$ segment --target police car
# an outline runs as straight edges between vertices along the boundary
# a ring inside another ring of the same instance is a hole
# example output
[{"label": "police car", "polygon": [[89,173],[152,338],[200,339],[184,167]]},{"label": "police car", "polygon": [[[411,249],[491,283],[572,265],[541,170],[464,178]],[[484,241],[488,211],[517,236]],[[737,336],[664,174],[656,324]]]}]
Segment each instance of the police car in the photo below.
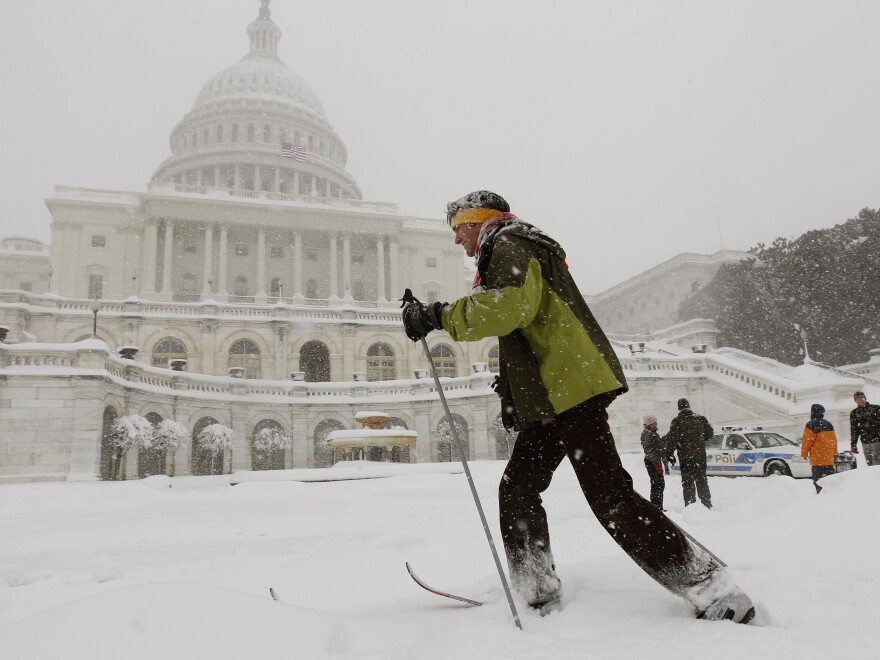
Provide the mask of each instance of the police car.
[{"label": "police car", "polygon": [[809,460],[801,458],[799,445],[778,434],[765,431],[761,427],[723,426],[719,434],[714,435],[706,444],[707,462],[706,474],[717,476],[760,476],[781,475],[799,478],[811,478],[811,468]]}]

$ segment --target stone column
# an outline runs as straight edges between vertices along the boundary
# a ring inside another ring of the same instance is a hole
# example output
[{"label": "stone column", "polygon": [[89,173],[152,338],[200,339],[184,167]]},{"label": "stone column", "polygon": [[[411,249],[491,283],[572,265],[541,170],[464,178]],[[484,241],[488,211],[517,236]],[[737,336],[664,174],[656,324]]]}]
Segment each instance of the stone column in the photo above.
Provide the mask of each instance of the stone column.
[{"label": "stone column", "polygon": [[[215,364],[216,346],[216,332],[219,322],[215,319],[199,319],[199,327],[201,332],[200,341],[199,352],[201,356],[201,372],[208,375],[213,375],[217,374],[217,365]],[[220,365],[221,369],[225,369],[225,365]],[[225,374],[224,370],[221,375]]]},{"label": "stone column", "polygon": [[472,433],[471,454],[470,458],[477,460],[487,459],[491,458],[489,448],[487,412],[485,403],[476,403],[472,406],[474,426]]},{"label": "stone column", "polygon": [[346,325],[340,328],[342,339],[342,379],[347,380],[351,378],[351,374],[356,371],[355,350],[354,342],[355,338],[355,327]]},{"label": "stone column", "polygon": [[171,220],[165,219],[165,239],[163,265],[162,298],[166,300],[171,300],[173,295],[172,277],[174,229],[174,224]]},{"label": "stone column", "polygon": [[399,261],[400,257],[399,252],[399,240],[396,236],[390,238],[389,247],[390,285],[390,295],[392,299],[397,299],[398,295],[402,295],[400,284],[400,280]]},{"label": "stone column", "polygon": [[146,257],[145,257],[143,286],[145,295],[151,296],[155,296],[156,292],[156,264],[158,233],[158,220],[150,217],[147,221],[145,245]]},{"label": "stone column", "polygon": [[414,422],[414,430],[418,433],[415,449],[416,462],[430,462],[432,457],[430,431],[430,404],[418,403],[413,406]]},{"label": "stone column", "polygon": [[337,236],[336,232],[331,232],[329,244],[329,293],[328,298],[331,300],[339,300],[338,289],[337,241]]},{"label": "stone column", "polygon": [[308,432],[308,420],[306,414],[302,413],[294,413],[292,416],[292,463],[291,467],[299,468],[314,467],[314,446]]},{"label": "stone column", "polygon": [[302,298],[302,232],[298,229],[294,229],[294,237],[292,261],[292,280],[293,286],[291,294],[293,298]]},{"label": "stone column", "polygon": [[228,241],[228,227],[225,225],[221,225],[220,229],[219,258],[217,284],[217,299],[221,301],[228,301],[227,280]]},{"label": "stone column", "polygon": [[209,281],[212,277],[213,267],[212,259],[213,255],[213,223],[208,222],[205,226],[204,233],[204,240],[203,287],[203,297],[208,297],[213,293],[209,287]]},{"label": "stone column", "polygon": [[259,227],[257,238],[257,269],[255,302],[259,304],[265,304],[267,300],[266,288],[265,284],[266,278],[266,271],[265,256],[266,248],[265,244],[266,240],[266,234],[265,229]]},{"label": "stone column", "polygon": [[385,245],[383,236],[378,236],[376,245],[377,271],[377,298],[378,302],[386,302],[385,281]]},{"label": "stone column", "polygon": [[343,283],[344,288],[343,295],[344,299],[351,299],[351,252],[350,248],[351,234],[345,233],[342,239]]}]

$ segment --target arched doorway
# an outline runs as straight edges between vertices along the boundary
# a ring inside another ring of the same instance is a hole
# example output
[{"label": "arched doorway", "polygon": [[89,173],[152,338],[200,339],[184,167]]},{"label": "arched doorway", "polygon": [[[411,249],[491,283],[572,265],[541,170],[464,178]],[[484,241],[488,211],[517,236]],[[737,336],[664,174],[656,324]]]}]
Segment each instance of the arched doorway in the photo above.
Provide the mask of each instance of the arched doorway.
[{"label": "arched doorway", "polygon": [[[149,449],[141,449],[138,453],[138,476],[142,478],[165,473],[166,463],[165,453],[152,447]],[[162,417],[158,414],[153,412],[146,415],[145,418],[155,430],[162,421]]]},{"label": "arched doorway", "polygon": [[315,429],[313,437],[314,449],[314,468],[331,467],[338,459],[335,450],[327,446],[326,440],[330,432],[338,430],[344,430],[345,426],[337,420],[328,419],[319,423]]},{"label": "arched doorway", "polygon": [[210,451],[200,448],[198,442],[198,437],[202,430],[211,425],[220,423],[212,417],[203,417],[197,422],[193,428],[192,437],[192,455],[191,471],[194,476],[199,476],[215,474],[223,474],[224,462],[224,456],[221,454],[213,458]]},{"label": "arched doorway", "polygon": [[[461,460],[457,450],[454,437],[446,418],[445,417],[438,423],[435,435],[437,445],[438,461],[443,462],[449,462]],[[467,422],[460,415],[453,413],[452,418],[466,458],[470,458],[470,454]]]},{"label": "arched doorway", "polygon": [[258,445],[258,438],[262,432],[274,433],[278,435],[282,441],[286,438],[289,445],[289,438],[279,423],[273,420],[262,420],[255,425],[251,437],[251,448],[252,470],[280,470],[285,469],[285,462],[286,448],[274,447],[267,449],[261,449]]},{"label": "arched doorway", "polygon": [[492,425],[492,429],[495,445],[495,453],[497,459],[508,460],[512,453],[514,444],[518,435],[516,432],[510,431],[504,428],[500,413],[495,419]]}]

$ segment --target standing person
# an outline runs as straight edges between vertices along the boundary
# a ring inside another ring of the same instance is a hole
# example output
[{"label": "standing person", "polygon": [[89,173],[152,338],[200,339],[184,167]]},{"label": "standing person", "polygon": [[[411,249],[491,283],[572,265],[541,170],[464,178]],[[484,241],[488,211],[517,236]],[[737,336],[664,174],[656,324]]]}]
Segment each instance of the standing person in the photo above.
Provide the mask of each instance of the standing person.
[{"label": "standing person", "polygon": [[411,302],[404,307],[403,322],[408,337],[416,342],[434,330],[444,329],[455,341],[475,341],[497,335],[500,349],[500,379],[496,390],[502,399],[502,418],[506,427],[520,431],[499,487],[500,527],[514,589],[535,609],[543,613],[560,606],[561,587],[550,545],[548,525],[541,497],[562,459],[568,456],[589,505],[604,528],[627,554],[658,583],[690,602],[701,619],[730,619],[746,624],[754,615],[753,603],[712,556],[692,542],[661,511],[634,491],[631,477],[624,471],[608,422],[607,406],[628,390],[622,368],[610,344],[586,304],[568,270],[562,246],[535,227],[517,218],[501,196],[485,190],[469,194],[447,205],[447,219],[458,245],[476,259],[477,272],[472,293],[450,304]]},{"label": "standing person", "polygon": [[713,437],[714,430],[706,418],[693,412],[687,399],[681,397],[676,404],[680,413],[672,420],[667,437],[670,449],[678,452],[685,506],[695,503],[697,495],[706,508],[712,509],[711,495],[706,474],[706,442]]},{"label": "standing person", "polygon": [[812,477],[817,494],[823,489],[818,483],[821,478],[835,473],[834,458],[837,451],[837,441],[835,432],[831,423],[824,419],[825,408],[818,403],[811,406],[810,420],[806,425],[803,433],[801,457],[805,459],[809,457],[812,468]]},{"label": "standing person", "polygon": [[869,404],[863,391],[857,391],[853,396],[857,407],[850,412],[851,449],[854,453],[858,453],[857,442],[861,439],[866,462],[868,466],[880,465],[880,405]]},{"label": "standing person", "polygon": [[665,486],[663,463],[667,461],[667,454],[664,441],[657,432],[657,417],[647,413],[643,419],[643,430],[641,436],[641,443],[645,454],[644,461],[650,482],[650,501],[663,511],[663,494]]}]

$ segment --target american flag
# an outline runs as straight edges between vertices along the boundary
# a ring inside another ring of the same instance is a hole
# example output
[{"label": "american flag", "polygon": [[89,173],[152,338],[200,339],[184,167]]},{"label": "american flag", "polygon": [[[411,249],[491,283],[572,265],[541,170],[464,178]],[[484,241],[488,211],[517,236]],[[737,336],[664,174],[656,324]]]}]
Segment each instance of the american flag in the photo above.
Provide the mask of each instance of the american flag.
[{"label": "american flag", "polygon": [[304,162],[307,158],[307,152],[305,147],[292,144],[284,141],[281,146],[281,156],[283,157],[292,158],[297,161]]}]

